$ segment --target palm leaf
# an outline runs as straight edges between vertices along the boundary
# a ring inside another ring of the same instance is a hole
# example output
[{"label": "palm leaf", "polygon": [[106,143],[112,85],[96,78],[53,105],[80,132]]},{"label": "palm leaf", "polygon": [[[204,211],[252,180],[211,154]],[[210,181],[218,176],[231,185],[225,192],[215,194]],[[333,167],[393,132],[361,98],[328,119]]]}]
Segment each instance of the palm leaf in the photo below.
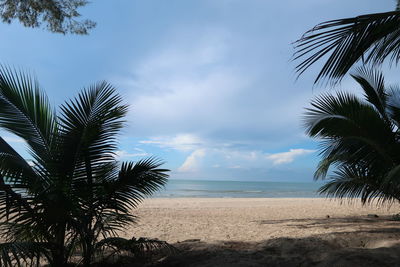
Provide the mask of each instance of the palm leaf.
[{"label": "palm leaf", "polygon": [[48,248],[48,244],[44,243],[30,242],[12,242],[10,243],[0,243],[0,265],[6,267],[19,266],[17,267],[26,266],[40,266],[40,258],[49,258]]},{"label": "palm leaf", "polygon": [[[400,200],[400,181],[398,177],[400,172],[400,158],[397,153],[400,149],[398,128],[400,111],[400,107],[398,99],[398,90],[388,90],[385,86],[383,75],[379,72],[362,68],[353,77],[360,85],[364,92],[364,100],[352,94],[341,92],[335,94],[325,93],[313,100],[304,117],[305,128],[309,136],[320,139],[320,154],[322,158],[314,175],[314,179],[328,179],[326,184],[320,188],[319,192],[328,196],[341,198],[348,197],[352,199],[359,197],[364,204],[376,199],[380,202]],[[328,173],[332,166],[335,170],[332,175]]]},{"label": "palm leaf", "polygon": [[47,98],[40,89],[38,83],[28,75],[21,72],[17,76],[8,68],[4,67],[0,67],[0,127],[13,133],[25,140],[29,146],[33,154],[40,158],[45,156],[50,158],[49,149],[56,130],[56,120]]},{"label": "palm leaf", "polygon": [[327,57],[325,62],[315,81],[315,83],[325,78],[334,82],[340,81],[345,74],[349,71],[354,64],[361,60],[366,63],[377,64],[381,64],[389,55],[391,60],[397,63],[400,58],[400,11],[391,12],[368,14],[350,18],[333,20],[321,23],[305,33],[299,40],[295,42],[295,48],[294,61],[301,60],[296,67],[296,72],[300,75],[312,65],[323,58]]},{"label": "palm leaf", "polygon": [[97,243],[96,247],[98,251],[105,252],[110,252],[109,256],[112,256],[116,254],[129,253],[131,256],[139,258],[151,257],[152,255],[157,254],[171,255],[177,253],[178,251],[175,247],[167,243],[167,242],[156,239],[141,238],[135,239],[137,238],[128,239],[117,237],[112,237],[101,240]]},{"label": "palm leaf", "polygon": [[[46,257],[50,264],[57,266],[66,264],[69,258],[77,252],[81,253],[84,266],[92,262],[95,245],[100,238],[115,237],[118,230],[136,221],[132,211],[139,203],[166,184],[168,170],[160,168],[162,162],[153,158],[142,160],[136,163],[128,162],[120,164],[115,158],[115,152],[118,148],[117,136],[124,125],[127,107],[111,85],[104,82],[96,84],[83,91],[75,98],[60,106],[61,113],[58,117],[52,110],[45,96],[39,88],[36,81],[23,73],[14,73],[7,68],[0,68],[0,127],[17,135],[25,140],[33,158],[32,167],[10,146],[0,137],[0,221],[0,236],[7,242],[0,246],[0,260],[3,265],[32,263],[32,257],[42,258]],[[136,244],[144,251],[164,246],[162,242],[140,239]],[[31,250],[32,243],[36,245],[45,251]]]},{"label": "palm leaf", "polygon": [[363,138],[371,140],[371,145],[375,144],[375,149],[379,150],[383,153],[385,153],[378,148],[382,145],[386,145],[389,140],[393,140],[394,136],[391,125],[386,123],[376,109],[369,104],[359,100],[356,96],[348,93],[338,92],[337,95],[326,93],[314,99],[311,103],[312,107],[307,109],[304,118],[304,125],[309,136],[321,138],[352,137],[355,139],[359,139]]},{"label": "palm leaf", "polygon": [[41,191],[41,185],[35,173],[26,161],[10,146],[0,137],[0,204],[1,202],[0,211],[0,218],[8,220],[11,219],[10,214],[28,215],[31,218],[39,219],[38,217],[25,195],[29,190],[39,186]]},{"label": "palm leaf", "polygon": [[384,119],[389,120],[386,113],[387,103],[387,95],[385,91],[385,84],[384,77],[382,73],[373,69],[370,69],[363,67],[358,68],[356,73],[351,75],[353,79],[357,81],[363,90],[364,92],[365,99],[375,107],[379,112]]},{"label": "palm leaf", "polygon": [[127,106],[121,104],[122,99],[119,95],[115,94],[115,88],[104,82],[94,85],[88,89],[83,91],[76,99],[68,102],[61,106],[61,132],[64,155],[72,158],[64,158],[67,166],[76,166],[84,157],[90,161],[101,160],[113,160],[113,153],[117,147],[116,138],[118,133],[124,124],[123,118],[127,111]]},{"label": "palm leaf", "polygon": [[400,128],[400,88],[395,86],[391,86],[387,91],[388,91],[387,112],[395,125]]},{"label": "palm leaf", "polygon": [[330,180],[319,189],[319,192],[329,197],[344,198],[360,198],[363,204],[369,203],[377,199],[379,203],[386,202],[392,202],[396,200],[398,201],[398,192],[396,195],[395,190],[388,188],[383,188],[382,186],[383,179],[370,173],[365,167],[350,165],[342,166],[337,170],[334,173],[330,178]]},{"label": "palm leaf", "polygon": [[104,197],[99,197],[100,205],[98,206],[104,205],[111,209],[122,210],[126,212],[135,207],[143,200],[157,191],[166,184],[168,175],[167,174],[168,170],[159,168],[163,163],[155,158],[149,158],[147,159],[141,160],[136,163],[130,162],[126,162],[122,163],[118,176],[115,180],[104,182]]}]

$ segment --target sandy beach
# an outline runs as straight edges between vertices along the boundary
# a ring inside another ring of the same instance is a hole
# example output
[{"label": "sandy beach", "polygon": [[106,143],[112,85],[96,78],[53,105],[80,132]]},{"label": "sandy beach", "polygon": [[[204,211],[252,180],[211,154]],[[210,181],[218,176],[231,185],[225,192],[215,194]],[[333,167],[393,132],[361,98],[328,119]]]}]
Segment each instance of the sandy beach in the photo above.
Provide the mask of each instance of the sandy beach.
[{"label": "sandy beach", "polygon": [[400,240],[400,221],[394,219],[393,215],[400,212],[399,205],[379,207],[375,205],[363,206],[358,202],[353,202],[313,198],[305,199],[291,198],[177,198],[173,199],[147,199],[134,213],[140,218],[137,225],[125,231],[125,237],[136,236],[155,238],[167,241],[180,249],[181,253],[162,263],[166,266],[362,266],[400,266],[399,250]]}]

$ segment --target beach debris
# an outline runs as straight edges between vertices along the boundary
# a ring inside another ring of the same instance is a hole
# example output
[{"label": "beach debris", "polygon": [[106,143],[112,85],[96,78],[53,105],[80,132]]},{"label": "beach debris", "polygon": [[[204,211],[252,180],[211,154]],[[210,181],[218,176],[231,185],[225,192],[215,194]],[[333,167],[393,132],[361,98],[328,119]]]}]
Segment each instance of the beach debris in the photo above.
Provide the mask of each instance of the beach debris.
[{"label": "beach debris", "polygon": [[392,220],[399,221],[400,221],[400,213],[399,213],[397,214],[396,214],[392,216]]},{"label": "beach debris", "polygon": [[380,217],[376,214],[368,214],[367,217],[376,218]]},{"label": "beach debris", "polygon": [[326,215],[326,218],[329,219],[330,217],[330,215]]}]

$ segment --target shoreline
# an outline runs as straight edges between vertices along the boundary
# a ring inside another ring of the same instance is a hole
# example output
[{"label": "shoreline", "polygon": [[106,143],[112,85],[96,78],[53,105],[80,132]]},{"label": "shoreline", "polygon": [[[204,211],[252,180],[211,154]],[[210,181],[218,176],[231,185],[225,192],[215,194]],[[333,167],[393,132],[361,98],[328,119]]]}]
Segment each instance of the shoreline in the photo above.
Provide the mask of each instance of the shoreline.
[{"label": "shoreline", "polygon": [[317,192],[321,185],[313,182],[281,182],[259,181],[225,181],[195,180],[169,180],[164,190],[160,190],[154,197],[159,198],[228,198],[282,198],[292,197],[299,198],[309,197],[313,198],[319,196]]},{"label": "shoreline", "polygon": [[[233,196],[226,197],[222,197],[218,196],[214,197],[210,196],[200,196],[192,197],[194,196],[189,197],[185,196],[173,196],[169,197],[163,196],[157,197],[159,196],[154,196],[156,197],[149,198],[144,201],[151,199],[203,199],[201,198],[208,199],[249,199],[277,199],[293,199],[291,198],[300,199],[337,199],[333,197],[314,196],[316,197],[241,197],[243,196],[237,197],[231,197]],[[356,199],[361,199],[359,198],[353,198]]]}]

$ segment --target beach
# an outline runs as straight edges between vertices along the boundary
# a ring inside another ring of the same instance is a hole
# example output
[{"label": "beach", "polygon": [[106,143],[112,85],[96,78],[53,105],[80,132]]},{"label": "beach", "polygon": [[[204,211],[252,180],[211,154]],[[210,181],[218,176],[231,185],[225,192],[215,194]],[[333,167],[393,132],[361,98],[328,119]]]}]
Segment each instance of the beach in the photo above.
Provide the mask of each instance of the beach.
[{"label": "beach", "polygon": [[400,211],[399,205],[383,206],[372,205],[362,206],[359,201],[339,200],[316,198],[159,198],[145,200],[134,213],[138,218],[138,223],[123,233],[124,237],[146,237],[164,240],[178,247],[182,252],[172,259],[168,266],[254,266],[266,264],[273,266],[296,266],[300,261],[305,266],[323,265],[330,261],[339,262],[337,266],[346,266],[377,263],[381,266],[398,266],[399,262],[400,222],[392,216]]}]

